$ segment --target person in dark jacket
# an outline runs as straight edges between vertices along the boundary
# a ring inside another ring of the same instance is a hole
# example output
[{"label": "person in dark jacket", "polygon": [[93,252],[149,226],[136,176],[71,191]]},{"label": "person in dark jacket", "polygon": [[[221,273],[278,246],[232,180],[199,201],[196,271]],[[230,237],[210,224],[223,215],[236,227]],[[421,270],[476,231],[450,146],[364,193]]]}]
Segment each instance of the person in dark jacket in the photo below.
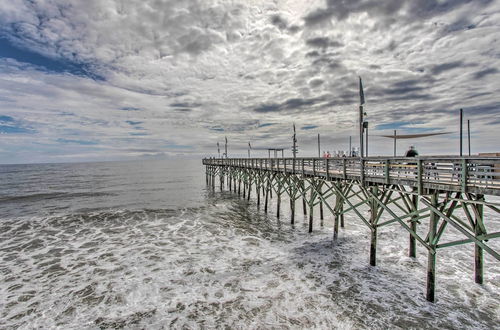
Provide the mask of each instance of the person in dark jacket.
[{"label": "person in dark jacket", "polygon": [[406,151],[405,156],[406,157],[415,157],[419,155],[417,150],[416,150],[414,146],[410,146],[410,148]]}]

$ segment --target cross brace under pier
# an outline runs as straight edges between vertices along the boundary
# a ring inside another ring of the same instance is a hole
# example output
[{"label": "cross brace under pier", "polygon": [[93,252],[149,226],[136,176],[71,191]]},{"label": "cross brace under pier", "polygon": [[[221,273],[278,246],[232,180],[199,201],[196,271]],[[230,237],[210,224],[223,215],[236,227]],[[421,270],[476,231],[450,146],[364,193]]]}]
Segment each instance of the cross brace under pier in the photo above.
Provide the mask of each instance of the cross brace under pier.
[{"label": "cross brace under pier", "polygon": [[[206,167],[206,183],[211,187],[228,188],[249,200],[253,188],[258,205],[264,198],[264,211],[268,211],[269,198],[276,197],[276,216],[280,217],[282,195],[290,199],[290,223],[295,223],[296,201],[301,199],[304,214],[309,213],[308,230],[312,233],[314,225],[314,206],[320,205],[320,218],[323,219],[323,207],[334,215],[333,239],[337,241],[339,226],[344,227],[344,214],[351,211],[370,229],[370,265],[376,266],[377,240],[378,228],[397,223],[408,232],[408,255],[415,258],[417,243],[427,249],[428,255],[426,299],[435,302],[436,274],[436,261],[438,249],[474,243],[475,283],[483,284],[484,251],[499,262],[500,254],[487,244],[490,240],[500,237],[500,232],[489,232],[485,226],[484,211],[485,207],[496,213],[500,213],[500,205],[486,201],[486,196],[500,196],[500,158],[434,158],[395,158],[383,159],[379,158],[301,159],[204,159],[203,163]],[[462,235],[464,239],[442,242],[443,235],[450,226]],[[364,215],[368,207],[369,217]]]}]

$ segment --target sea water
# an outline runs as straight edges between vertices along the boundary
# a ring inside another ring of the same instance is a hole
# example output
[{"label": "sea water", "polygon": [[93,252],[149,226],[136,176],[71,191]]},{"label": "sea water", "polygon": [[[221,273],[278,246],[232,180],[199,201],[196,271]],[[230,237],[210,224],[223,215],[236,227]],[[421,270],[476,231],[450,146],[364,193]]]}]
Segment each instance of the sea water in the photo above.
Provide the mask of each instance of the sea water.
[{"label": "sea water", "polygon": [[[277,219],[274,197],[267,214],[255,204],[255,190],[249,202],[234,193],[206,186],[204,169],[200,160],[157,160],[151,161],[0,166],[0,328],[87,329],[112,328],[145,329],[180,328],[295,329],[305,328],[342,329],[432,328],[453,329],[494,329],[500,325],[500,264],[485,252],[485,285],[479,286],[473,280],[474,248],[471,244],[438,250],[436,304],[425,301],[426,250],[419,245],[417,259],[407,257],[408,235],[397,223],[380,229],[378,235],[377,267],[369,266],[369,231],[353,212],[347,214],[337,242],[332,241],[332,215],[325,209],[325,218],[322,225],[315,210],[314,233],[307,233],[307,217],[302,215],[301,203],[297,202],[296,224],[291,226],[287,200],[282,201],[282,215]],[[485,224],[490,232],[500,230],[498,215],[486,210]],[[446,240],[463,239],[461,234],[450,229]],[[488,242],[498,251],[498,239]],[[426,228],[420,228],[420,233],[425,236]]]}]

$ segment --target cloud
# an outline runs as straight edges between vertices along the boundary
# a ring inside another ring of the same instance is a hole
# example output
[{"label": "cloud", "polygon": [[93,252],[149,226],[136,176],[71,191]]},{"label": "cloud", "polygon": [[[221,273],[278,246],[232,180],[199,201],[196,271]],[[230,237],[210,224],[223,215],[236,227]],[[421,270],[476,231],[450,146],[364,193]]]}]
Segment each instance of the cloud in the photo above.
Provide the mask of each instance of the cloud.
[{"label": "cloud", "polygon": [[[413,22],[418,19],[427,19],[448,13],[472,2],[471,0],[446,0],[442,1],[434,0],[419,1],[407,0],[387,0],[383,1],[371,0],[353,0],[349,1],[341,0],[326,0],[326,7],[316,9],[307,14],[304,18],[306,25],[312,26],[324,23],[334,19],[340,21],[345,20],[354,15],[364,13],[372,17],[384,18],[393,17],[397,17],[401,20]],[[477,0],[477,4],[484,6],[490,4],[494,0]],[[392,20],[384,20],[384,24],[390,23],[393,24]]]},{"label": "cloud", "polygon": [[474,79],[479,80],[489,75],[497,74],[499,71],[498,69],[494,68],[486,68],[488,69],[481,70],[474,73]]},{"label": "cloud", "polygon": [[343,45],[342,43],[337,41],[333,41],[326,37],[314,37],[316,38],[307,39],[306,42],[307,45],[313,47],[319,48],[338,47],[342,47]]},{"label": "cloud", "polygon": [[[488,0],[398,1],[352,0],[273,1],[163,0],[98,1],[70,2],[61,0],[39,1],[11,0],[0,5],[0,132],[0,159],[24,161],[49,161],[173,156],[180,154],[204,155],[228,135],[234,155],[245,154],[248,141],[263,146],[290,146],[291,127],[314,127],[314,131],[299,129],[297,133],[303,157],[314,148],[316,132],[336,150],[343,148],[349,136],[357,137],[358,95],[357,77],[362,75],[365,86],[367,120],[373,133],[395,123],[411,123],[398,129],[456,129],[456,112],[463,107],[474,128],[482,150],[496,149],[496,132],[491,123],[500,103],[499,83],[500,49],[497,44],[500,3]],[[449,153],[449,136],[418,147],[424,153]],[[385,153],[384,145],[375,139],[370,147],[373,152]],[[81,145],[75,141],[93,142]]]},{"label": "cloud", "polygon": [[275,112],[280,111],[295,110],[303,108],[307,106],[312,106],[316,104],[320,103],[324,101],[324,97],[318,97],[316,98],[311,98],[307,99],[301,98],[291,98],[286,100],[280,104],[273,103],[267,104],[262,104],[253,109],[258,112]]},{"label": "cloud", "polygon": [[61,138],[57,139],[57,142],[64,144],[70,144],[87,145],[96,145],[99,143],[96,141],[80,140],[72,139],[68,139]]},{"label": "cloud", "polygon": [[26,123],[19,120],[17,120],[10,116],[4,115],[0,115],[0,134],[33,134],[37,132]]},{"label": "cloud", "polygon": [[128,120],[125,122],[133,126],[139,125],[143,123],[142,121],[134,121]]},{"label": "cloud", "polygon": [[444,72],[458,68],[465,67],[467,66],[461,61],[453,61],[455,62],[451,62],[435,65],[431,68],[431,74],[436,75],[438,75]]}]

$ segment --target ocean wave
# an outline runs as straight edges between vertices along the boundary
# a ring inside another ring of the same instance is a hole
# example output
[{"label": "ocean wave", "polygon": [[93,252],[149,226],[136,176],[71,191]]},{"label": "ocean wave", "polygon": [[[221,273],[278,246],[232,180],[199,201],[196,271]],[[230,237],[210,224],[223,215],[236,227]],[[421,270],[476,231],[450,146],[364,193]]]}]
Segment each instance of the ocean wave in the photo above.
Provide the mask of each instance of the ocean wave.
[{"label": "ocean wave", "polygon": [[427,303],[424,296],[426,264],[425,251],[420,250],[417,259],[406,258],[405,241],[399,238],[404,233],[396,226],[380,232],[379,267],[368,267],[369,233],[355,216],[346,214],[346,226],[336,244],[332,243],[331,216],[326,216],[323,227],[318,226],[312,234],[306,233],[307,218],[298,216],[295,227],[264,213],[252,203],[222,194],[214,194],[203,207],[171,209],[113,210],[26,219],[12,219],[2,222],[0,234],[0,250],[3,258],[0,271],[4,276],[0,292],[0,327],[41,328],[154,328],[173,327],[177,328],[222,327],[245,328],[388,328],[466,328],[489,329],[498,323],[498,288],[494,275],[498,268],[486,273],[486,286],[476,286],[457,260],[472,260],[472,251],[464,250],[443,252],[438,262],[438,300],[436,304]]}]

